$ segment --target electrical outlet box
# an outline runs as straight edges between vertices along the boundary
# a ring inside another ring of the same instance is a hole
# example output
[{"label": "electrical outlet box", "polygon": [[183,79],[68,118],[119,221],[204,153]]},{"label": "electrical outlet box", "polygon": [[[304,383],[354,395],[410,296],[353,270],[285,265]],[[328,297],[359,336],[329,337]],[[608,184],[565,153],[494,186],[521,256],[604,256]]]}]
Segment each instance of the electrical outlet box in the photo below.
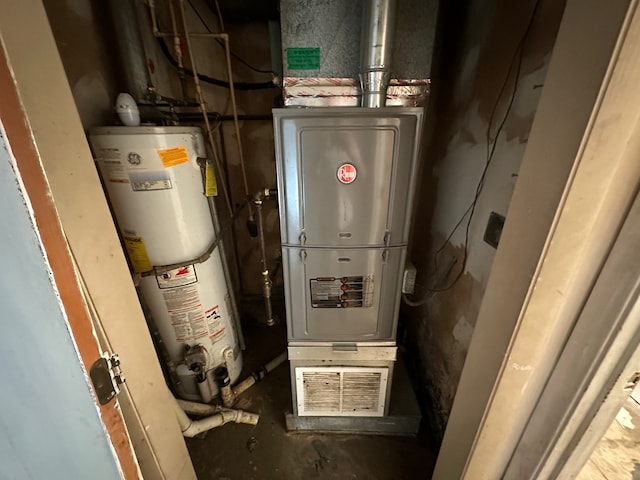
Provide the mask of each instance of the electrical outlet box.
[{"label": "electrical outlet box", "polygon": [[414,294],[415,290],[415,285],[417,273],[417,268],[410,262],[405,263],[405,269],[403,274],[402,287],[402,293],[410,295]]},{"label": "electrical outlet box", "polygon": [[491,212],[487,224],[484,235],[484,241],[488,244],[497,249],[500,239],[505,220],[505,217],[495,212]]}]

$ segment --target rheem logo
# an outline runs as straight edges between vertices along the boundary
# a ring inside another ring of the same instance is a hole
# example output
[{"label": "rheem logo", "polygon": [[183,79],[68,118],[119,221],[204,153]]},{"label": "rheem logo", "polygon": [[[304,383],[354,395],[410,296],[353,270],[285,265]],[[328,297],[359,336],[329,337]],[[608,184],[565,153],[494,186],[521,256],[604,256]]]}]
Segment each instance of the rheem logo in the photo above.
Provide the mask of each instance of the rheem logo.
[{"label": "rheem logo", "polygon": [[337,177],[340,182],[344,184],[349,184],[356,180],[357,175],[357,171],[355,166],[349,163],[346,163],[341,165],[337,171]]}]

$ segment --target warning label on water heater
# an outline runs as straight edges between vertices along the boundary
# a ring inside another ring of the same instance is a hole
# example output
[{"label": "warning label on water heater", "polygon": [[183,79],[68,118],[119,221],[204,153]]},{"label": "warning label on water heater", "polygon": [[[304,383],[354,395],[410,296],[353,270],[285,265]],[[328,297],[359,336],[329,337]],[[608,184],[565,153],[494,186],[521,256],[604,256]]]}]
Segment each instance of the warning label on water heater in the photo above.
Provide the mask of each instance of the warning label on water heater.
[{"label": "warning label on water heater", "polygon": [[162,292],[171,323],[175,332],[176,341],[186,343],[195,341],[208,336],[208,328],[203,307],[200,300],[197,284],[167,289]]},{"label": "warning label on water heater", "polygon": [[198,281],[194,265],[185,265],[185,266],[165,272],[164,274],[156,276],[159,289],[166,289],[180,287],[196,283]]},{"label": "warning label on water heater", "polygon": [[209,332],[204,310],[201,302],[197,284],[198,280],[194,265],[185,265],[185,266],[174,269],[156,277],[157,284],[162,293],[175,334],[177,342],[191,342],[207,336]]},{"label": "warning label on water heater", "polygon": [[133,268],[136,273],[144,272],[152,269],[152,265],[149,259],[143,238],[133,235],[123,235],[123,241]]},{"label": "warning label on water heater", "polygon": [[105,178],[110,182],[119,183],[129,183],[129,178],[125,167],[121,161],[117,158],[110,158],[104,157],[101,163],[102,167],[102,173]]},{"label": "warning label on water heater", "polygon": [[158,150],[157,152],[163,164],[164,168],[168,168],[179,165],[185,163],[189,161],[189,156],[186,147],[181,146],[172,148]]},{"label": "warning label on water heater", "polygon": [[206,337],[215,342],[225,338],[225,326],[219,305],[204,309],[200,296],[198,279],[195,266],[191,264],[168,271],[161,275],[156,276],[157,284],[162,293],[171,323],[174,329],[176,341],[187,343],[194,342]]},{"label": "warning label on water heater", "polygon": [[215,306],[205,311],[205,315],[206,317],[209,334],[209,338],[214,342],[218,341],[225,337],[225,328],[221,314],[219,305],[215,305]]},{"label": "warning label on water heater", "polygon": [[322,277],[310,279],[310,287],[311,303],[313,308],[364,308],[371,307],[373,303],[374,283],[374,275],[366,275],[364,276]]}]

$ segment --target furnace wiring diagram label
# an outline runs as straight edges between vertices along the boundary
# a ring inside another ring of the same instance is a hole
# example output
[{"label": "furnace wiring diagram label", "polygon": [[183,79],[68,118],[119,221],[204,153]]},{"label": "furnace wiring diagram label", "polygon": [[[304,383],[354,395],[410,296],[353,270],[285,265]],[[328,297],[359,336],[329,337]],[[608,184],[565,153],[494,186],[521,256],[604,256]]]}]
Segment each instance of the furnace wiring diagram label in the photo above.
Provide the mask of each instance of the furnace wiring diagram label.
[{"label": "furnace wiring diagram label", "polygon": [[321,277],[310,279],[310,286],[311,304],[313,308],[367,308],[373,306],[374,278],[373,274],[363,276]]},{"label": "furnace wiring diagram label", "polygon": [[144,272],[152,269],[152,265],[149,259],[144,241],[141,237],[130,235],[123,235],[123,241],[133,268],[136,273]]},{"label": "furnace wiring diagram label", "polygon": [[188,153],[186,147],[181,146],[172,148],[158,150],[157,152],[163,164],[164,168],[168,168],[179,165],[185,163],[189,161]]},{"label": "furnace wiring diagram label", "polygon": [[197,283],[198,280],[194,265],[185,265],[185,266],[165,272],[164,274],[156,276],[156,280],[159,288],[162,289],[177,288]]}]

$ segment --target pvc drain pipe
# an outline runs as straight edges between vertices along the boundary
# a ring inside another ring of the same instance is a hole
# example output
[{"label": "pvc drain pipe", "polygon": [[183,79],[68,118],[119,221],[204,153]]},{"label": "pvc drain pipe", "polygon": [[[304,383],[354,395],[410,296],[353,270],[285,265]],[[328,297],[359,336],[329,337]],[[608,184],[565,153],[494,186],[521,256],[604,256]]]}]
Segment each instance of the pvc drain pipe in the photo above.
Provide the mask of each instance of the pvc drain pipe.
[{"label": "pvc drain pipe", "polygon": [[218,367],[214,372],[214,377],[218,386],[224,407],[231,407],[235,402],[236,398],[248,389],[265,378],[265,376],[287,360],[287,351],[284,352],[253,372],[244,380],[234,387],[230,387],[230,380],[226,367]]},{"label": "pvc drain pipe", "polygon": [[199,434],[231,422],[253,425],[257,424],[259,420],[259,415],[239,410],[225,409],[205,418],[198,420],[193,420],[188,417],[178,401],[174,397],[174,408],[183,436],[188,438],[192,438]]}]

